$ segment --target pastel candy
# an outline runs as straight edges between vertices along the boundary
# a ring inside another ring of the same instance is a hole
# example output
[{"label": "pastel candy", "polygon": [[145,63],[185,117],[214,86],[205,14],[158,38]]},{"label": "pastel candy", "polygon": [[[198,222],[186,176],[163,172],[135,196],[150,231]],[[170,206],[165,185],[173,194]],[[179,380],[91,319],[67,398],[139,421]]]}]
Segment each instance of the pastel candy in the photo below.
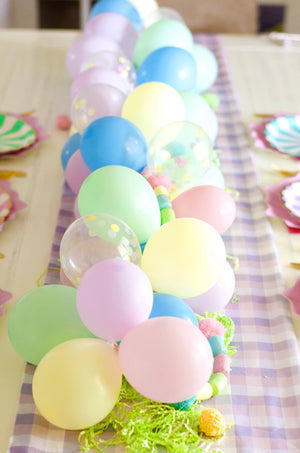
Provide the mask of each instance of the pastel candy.
[{"label": "pastel candy", "polygon": [[213,354],[214,358],[215,357],[220,354],[227,354],[227,349],[224,343],[224,341],[222,337],[218,335],[213,335],[215,336],[211,336],[208,340],[210,344]]},{"label": "pastel candy", "polygon": [[213,373],[222,373],[226,376],[229,376],[230,372],[230,361],[229,357],[225,354],[219,354],[221,355],[217,355],[214,360]]},{"label": "pastel candy", "polygon": [[199,321],[199,327],[202,332],[206,337],[208,339],[212,336],[217,335],[223,337],[224,337],[225,332],[226,330],[222,323],[221,324],[218,320],[211,318],[204,318]]},{"label": "pastel candy", "polygon": [[196,398],[198,402],[199,401],[202,401],[210,399],[213,395],[213,389],[210,383],[208,381],[197,394]]},{"label": "pastel candy", "polygon": [[209,380],[209,382],[212,388],[213,392],[213,396],[215,396],[219,394],[225,393],[227,386],[227,377],[222,373],[216,373],[212,375],[212,376]]}]

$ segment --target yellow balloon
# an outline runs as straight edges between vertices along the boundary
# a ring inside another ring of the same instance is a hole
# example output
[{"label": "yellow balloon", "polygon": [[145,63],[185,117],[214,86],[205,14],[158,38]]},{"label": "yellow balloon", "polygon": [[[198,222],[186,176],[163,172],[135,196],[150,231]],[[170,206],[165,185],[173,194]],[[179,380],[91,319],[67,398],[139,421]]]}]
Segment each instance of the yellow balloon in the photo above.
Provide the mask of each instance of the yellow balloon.
[{"label": "yellow balloon", "polygon": [[38,409],[45,419],[60,428],[72,430],[83,429],[101,421],[113,408],[120,394],[122,375],[118,360],[117,351],[112,345],[99,339],[76,339],[62,343],[54,348],[43,357],[36,370],[33,379],[33,398]]},{"label": "yellow balloon", "polygon": [[181,97],[175,89],[168,85],[160,82],[147,82],[135,88],[128,96],[123,106],[122,113],[122,117],[127,119],[136,125],[144,135],[148,143],[159,129],[169,123],[183,120],[185,115],[185,108]]},{"label": "yellow balloon", "polygon": [[226,262],[226,252],[223,240],[217,231],[211,226],[205,222],[197,219],[189,218],[180,218],[165,224],[155,231],[146,244],[142,258],[142,268],[150,280],[154,291],[173,295],[182,298],[188,298],[204,293],[216,283],[221,275]]}]

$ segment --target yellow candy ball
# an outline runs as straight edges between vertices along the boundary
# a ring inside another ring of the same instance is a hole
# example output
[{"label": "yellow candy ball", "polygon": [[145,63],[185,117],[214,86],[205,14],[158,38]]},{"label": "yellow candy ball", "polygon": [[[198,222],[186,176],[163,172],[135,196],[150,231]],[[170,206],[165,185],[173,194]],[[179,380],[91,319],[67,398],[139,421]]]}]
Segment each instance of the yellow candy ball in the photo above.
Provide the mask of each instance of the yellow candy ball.
[{"label": "yellow candy ball", "polygon": [[226,427],[224,418],[222,414],[216,409],[212,408],[206,408],[202,410],[199,419],[199,423],[201,431],[207,436],[212,437],[219,437],[223,435],[225,431]]}]

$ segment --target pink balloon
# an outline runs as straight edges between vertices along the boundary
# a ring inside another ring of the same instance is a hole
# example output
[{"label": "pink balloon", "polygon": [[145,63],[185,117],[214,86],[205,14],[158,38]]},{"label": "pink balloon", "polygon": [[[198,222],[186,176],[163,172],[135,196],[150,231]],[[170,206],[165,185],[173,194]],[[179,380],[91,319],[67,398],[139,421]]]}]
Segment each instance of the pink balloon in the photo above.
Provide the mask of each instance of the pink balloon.
[{"label": "pink balloon", "polygon": [[116,42],[121,47],[128,58],[132,60],[135,46],[138,38],[138,35],[131,23],[125,16],[111,12],[99,14],[88,21],[85,28],[85,32],[88,36],[92,34],[101,36]]},{"label": "pink balloon", "polygon": [[205,221],[215,228],[219,234],[223,233],[230,227],[234,220],[236,212],[236,206],[234,201],[230,195],[224,190],[218,187],[209,185],[203,185],[201,186],[197,186],[185,191],[173,200],[172,204],[176,218],[190,217]]},{"label": "pink balloon", "polygon": [[77,293],[77,306],[79,314],[83,322],[90,331],[100,338],[110,341],[116,341],[120,340],[134,327],[149,317],[153,304],[153,293],[150,281],[144,272],[137,266],[130,262],[118,259],[110,259],[98,263],[91,267],[83,276],[80,282]]},{"label": "pink balloon", "polygon": [[89,55],[103,51],[122,52],[120,46],[115,42],[101,36],[93,35],[84,35],[75,41],[69,49],[67,55],[66,62],[67,68],[72,78],[78,76],[81,71],[81,67]]},{"label": "pink balloon", "polygon": [[64,272],[62,268],[60,268],[60,283],[63,285],[67,286],[74,287],[74,286],[71,282],[67,277]]},{"label": "pink balloon", "polygon": [[211,374],[213,365],[213,355],[208,341],[201,331],[189,322],[175,317],[160,317],[150,319],[140,324],[131,330],[122,341],[119,348],[119,363],[126,378],[135,389],[147,398],[164,403],[174,403],[186,400],[194,396],[204,385],[208,380]]},{"label": "pink balloon", "polygon": [[83,160],[81,156],[80,150],[77,150],[71,157],[68,162],[66,167],[65,174],[65,178],[69,186],[74,193],[77,195],[83,182],[91,173],[91,172],[86,165]]},{"label": "pink balloon", "polygon": [[215,285],[206,292],[197,296],[191,298],[183,299],[192,309],[196,313],[203,316],[206,312],[210,313],[215,311],[218,312],[223,312],[225,307],[230,301],[233,295],[235,288],[235,275],[229,263],[226,262],[223,273],[220,278]]},{"label": "pink balloon", "polygon": [[90,85],[95,84],[103,84],[110,85],[118,89],[127,96],[129,94],[130,90],[129,84],[127,82],[120,74],[112,70],[104,68],[98,67],[94,67],[84,71],[77,76],[73,82],[71,88],[71,94],[72,100],[76,94],[84,88]]}]

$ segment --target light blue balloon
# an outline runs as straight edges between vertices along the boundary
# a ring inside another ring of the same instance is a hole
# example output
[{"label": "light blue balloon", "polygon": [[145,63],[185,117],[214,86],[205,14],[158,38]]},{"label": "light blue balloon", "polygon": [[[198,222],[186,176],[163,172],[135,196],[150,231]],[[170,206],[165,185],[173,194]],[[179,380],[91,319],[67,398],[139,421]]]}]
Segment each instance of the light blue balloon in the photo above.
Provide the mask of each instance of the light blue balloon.
[{"label": "light blue balloon", "polygon": [[225,187],[224,177],[222,172],[221,170],[216,164],[212,163],[208,169],[201,178],[197,184],[198,185],[211,185],[224,189]]},{"label": "light blue balloon", "polygon": [[206,47],[202,45],[198,44],[194,44],[193,55],[196,61],[197,65],[197,71],[198,75],[197,80],[197,92],[202,93],[208,90],[212,86],[215,81],[217,77],[218,71],[218,64],[216,58],[212,52]]},{"label": "light blue balloon", "polygon": [[94,171],[102,167],[110,165],[118,165],[130,168],[139,172],[147,165],[147,144],[143,134],[135,125],[128,120],[117,116],[106,116],[96,120],[89,125],[84,132],[82,137],[80,149],[82,157],[89,170]]},{"label": "light blue balloon", "polygon": [[188,91],[183,91],[179,93],[184,103],[185,109],[185,120],[196,124],[204,130],[207,133],[213,144],[216,138],[218,130],[218,122],[217,117],[215,113],[201,95]]},{"label": "light blue balloon", "polygon": [[81,135],[78,133],[76,133],[69,137],[62,150],[61,157],[61,161],[64,172],[65,170],[68,162],[71,157],[80,147],[81,139]]},{"label": "light blue balloon", "polygon": [[152,310],[150,314],[149,319],[158,317],[167,316],[180,318],[189,322],[190,322],[198,328],[199,327],[197,319],[192,309],[182,300],[172,295],[160,293],[154,293]]},{"label": "light blue balloon", "polygon": [[138,11],[133,4],[126,0],[100,0],[95,4],[91,10],[90,15],[90,19],[102,13],[111,12],[119,14],[127,18],[131,23],[137,32],[138,34],[142,28],[142,20],[140,15]]},{"label": "light blue balloon", "polygon": [[197,67],[196,62],[191,53],[182,48],[170,46],[166,46],[155,50],[147,56],[140,66],[137,75],[137,85],[149,82],[161,82],[171,86],[178,91],[191,91],[195,90],[197,81]]}]

